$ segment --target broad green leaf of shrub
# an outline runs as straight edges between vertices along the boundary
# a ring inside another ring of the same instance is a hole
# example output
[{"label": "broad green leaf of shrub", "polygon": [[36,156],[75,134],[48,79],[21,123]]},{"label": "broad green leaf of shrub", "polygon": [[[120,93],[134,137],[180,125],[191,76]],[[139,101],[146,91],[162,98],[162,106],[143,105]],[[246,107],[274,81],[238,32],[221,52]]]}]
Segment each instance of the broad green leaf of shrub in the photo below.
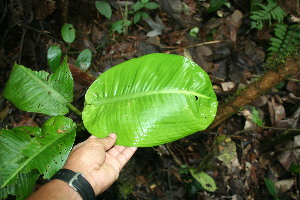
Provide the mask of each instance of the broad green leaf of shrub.
[{"label": "broad green leaf of shrub", "polygon": [[76,32],[75,29],[72,24],[64,24],[61,30],[61,34],[64,41],[68,43],[70,43],[74,42],[76,36]]},{"label": "broad green leaf of shrub", "polygon": [[55,72],[56,70],[60,65],[60,64],[62,53],[61,49],[57,46],[52,46],[50,47],[49,48],[47,54],[47,58],[48,64],[52,72]]},{"label": "broad green leaf of shrub", "polygon": [[102,15],[109,19],[111,18],[112,14],[112,10],[110,4],[104,1],[96,1],[95,4],[97,11]]},{"label": "broad green leaf of shrub", "polygon": [[[63,116],[57,116],[51,118],[44,124],[42,128],[37,127],[34,129],[27,129],[23,127],[14,128],[10,130],[0,130],[0,144],[1,148],[0,155],[0,177],[2,177],[1,190],[6,186],[11,187],[10,185],[17,187],[16,183],[17,179],[21,173],[27,173],[37,169],[40,174],[44,174],[44,178],[48,179],[63,166],[74,142],[75,137],[76,125],[71,119]],[[34,135],[34,132],[38,132],[39,136],[31,137],[30,135]],[[28,135],[28,130],[30,131]]]},{"label": "broad green leaf of shrub", "polygon": [[91,51],[88,49],[84,49],[86,50],[81,51],[79,55],[76,60],[75,65],[77,67],[83,70],[84,71],[85,71],[89,68],[91,63],[92,55]]},{"label": "broad green leaf of shrub", "polygon": [[[12,195],[16,196],[16,199],[19,200],[23,200],[30,195],[33,191],[34,186],[40,174],[35,170],[34,170],[27,173],[18,173],[18,178],[15,184],[13,185],[8,185],[0,189],[0,199],[6,199],[9,194]],[[3,178],[1,177],[0,177],[0,184],[1,186],[3,182]]]},{"label": "broad green leaf of shrub", "polygon": [[67,105],[72,101],[73,97],[73,89],[74,85],[72,76],[67,63],[66,58],[60,66],[54,73],[49,76],[49,73],[44,71],[34,71],[21,65],[15,64],[3,93],[5,98],[9,100],[17,107],[22,110],[29,112],[35,112],[42,113],[48,115],[63,115],[69,112]]},{"label": "broad green leaf of shrub", "polygon": [[208,173],[202,172],[196,172],[196,169],[190,168],[190,172],[193,177],[199,182],[204,189],[210,192],[214,192],[217,188],[215,182],[212,177],[207,174]]},{"label": "broad green leaf of shrub", "polygon": [[102,74],[90,87],[85,96],[85,107],[83,113],[83,121],[85,126],[90,133],[98,137],[104,137],[114,131],[118,137],[116,144],[126,146],[148,147],[170,142],[207,128],[214,118],[217,110],[217,100],[208,76],[198,65],[184,57],[176,55],[164,54],[152,54],[127,61],[116,66]]}]

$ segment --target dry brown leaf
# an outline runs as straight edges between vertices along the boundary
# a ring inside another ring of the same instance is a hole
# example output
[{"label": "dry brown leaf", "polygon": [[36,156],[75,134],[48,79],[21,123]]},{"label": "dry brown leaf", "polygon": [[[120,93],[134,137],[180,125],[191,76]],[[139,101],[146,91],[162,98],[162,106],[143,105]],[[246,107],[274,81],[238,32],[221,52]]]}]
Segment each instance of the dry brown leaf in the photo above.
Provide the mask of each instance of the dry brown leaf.
[{"label": "dry brown leaf", "polygon": [[[300,149],[296,149],[294,150],[290,150],[284,151],[277,156],[277,158],[284,168],[285,168],[288,172],[291,164],[292,163],[298,163],[300,154]],[[300,136],[296,136],[293,141],[290,142],[285,145],[284,148],[290,148],[298,146],[300,146]]]},{"label": "dry brown leaf", "polygon": [[26,115],[22,115],[21,118],[22,119],[18,122],[13,123],[12,125],[13,127],[28,126],[37,127],[39,126],[30,116]]},{"label": "dry brown leaf", "polygon": [[270,117],[271,122],[272,126],[276,127],[279,121],[285,118],[286,117],[285,108],[275,100],[276,99],[272,96],[268,102],[268,106]]}]

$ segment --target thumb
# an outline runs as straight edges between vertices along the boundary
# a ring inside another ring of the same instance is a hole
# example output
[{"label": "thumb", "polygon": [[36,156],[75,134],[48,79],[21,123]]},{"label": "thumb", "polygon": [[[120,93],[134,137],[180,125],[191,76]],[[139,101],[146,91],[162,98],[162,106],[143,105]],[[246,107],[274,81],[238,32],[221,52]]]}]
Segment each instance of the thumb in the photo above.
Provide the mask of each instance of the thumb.
[{"label": "thumb", "polygon": [[109,136],[106,137],[102,139],[100,139],[100,141],[104,147],[106,151],[107,150],[108,150],[115,144],[117,136],[115,133],[110,133]]}]

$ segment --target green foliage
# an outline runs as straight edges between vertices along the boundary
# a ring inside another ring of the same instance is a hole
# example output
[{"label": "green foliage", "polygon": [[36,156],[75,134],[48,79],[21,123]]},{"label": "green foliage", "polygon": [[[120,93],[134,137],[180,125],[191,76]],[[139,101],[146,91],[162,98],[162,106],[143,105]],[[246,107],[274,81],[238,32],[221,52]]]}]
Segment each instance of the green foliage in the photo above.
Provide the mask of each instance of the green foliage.
[{"label": "green foliage", "polygon": [[276,24],[274,30],[274,35],[270,40],[270,46],[268,49],[269,53],[270,52],[268,56],[267,63],[273,63],[276,65],[278,63],[273,61],[276,60],[280,62],[284,60],[289,54],[299,49],[300,43],[300,28],[299,23],[294,23],[289,25],[287,24]]},{"label": "green foliage", "polygon": [[88,49],[84,49],[86,50],[81,51],[79,55],[76,60],[75,65],[77,67],[83,70],[83,71],[87,71],[87,70],[91,64],[92,54],[90,50]]},{"label": "green foliage", "polygon": [[217,188],[215,182],[211,176],[210,176],[206,173],[202,171],[203,172],[197,172],[196,169],[192,168],[191,168],[189,169],[191,174],[201,185],[204,189],[210,192],[213,192],[218,189]]},{"label": "green foliage", "polygon": [[274,199],[279,200],[278,195],[278,191],[276,187],[274,182],[272,180],[265,178],[264,177],[264,181],[267,188],[269,192],[274,198]]},{"label": "green foliage", "polygon": [[[61,49],[57,46],[51,46],[48,50],[47,54],[47,58],[48,64],[52,72],[55,72],[56,70],[60,65],[60,64],[62,53]],[[86,70],[90,67],[92,58],[92,53],[89,49],[85,49],[79,53],[79,55],[76,60],[75,65],[77,67],[84,71],[88,71]],[[63,39],[67,42],[68,40],[70,44],[71,43],[75,40],[75,29],[74,28],[70,29],[73,31],[66,31],[66,25],[64,25],[61,31],[65,33],[64,35],[65,39]],[[71,34],[74,38],[70,39],[71,36],[70,36]],[[73,36],[72,33],[69,32],[73,32],[74,29],[74,34]],[[68,26],[72,26],[73,27],[72,25],[68,24]]]},{"label": "green foliage", "polygon": [[275,89],[280,90],[284,88],[286,84],[286,82],[282,81],[284,82],[281,82],[274,87]]},{"label": "green foliage", "polygon": [[72,24],[64,24],[61,30],[61,34],[64,41],[68,43],[73,43],[75,39],[76,35],[76,33],[75,29]]},{"label": "green foliage", "polygon": [[[175,140],[197,131],[205,129],[213,120],[217,109],[217,101],[208,76],[201,68],[191,61],[181,56],[165,54],[152,54],[123,63],[104,73],[95,82],[90,88],[86,96],[86,102],[83,119],[86,126],[91,132],[99,137],[103,137],[112,132],[117,132],[118,136],[117,144],[128,146],[151,146],[161,144]],[[6,198],[8,194],[16,195],[18,199],[23,199],[29,195],[39,175],[43,174],[45,179],[49,179],[52,175],[62,167],[74,142],[76,125],[72,120],[61,115],[68,113],[68,108],[79,112],[71,103],[73,96],[73,80],[66,59],[51,75],[44,71],[35,71],[20,65],[15,64],[4,91],[4,97],[13,102],[16,107],[29,112],[38,112],[50,115],[60,115],[51,118],[41,127],[19,127],[8,130],[4,129],[0,130],[0,172],[1,198]],[[52,59],[60,53],[53,53]]]},{"label": "green foliage", "polygon": [[296,174],[300,174],[300,165],[297,165],[293,163],[290,165],[290,167],[289,171]]},{"label": "green foliage", "polygon": [[228,1],[226,0],[210,0],[210,5],[208,9],[208,12],[211,13],[216,11]]},{"label": "green foliage", "polygon": [[49,47],[47,54],[47,58],[48,64],[52,72],[55,72],[56,70],[60,65],[62,53],[61,49],[57,46],[53,46]]},{"label": "green foliage", "polygon": [[213,192],[217,190],[216,184],[212,177],[210,176],[206,173],[202,171],[201,172],[197,172],[195,168],[191,168],[186,165],[182,165],[179,171],[179,175],[180,174],[183,181],[185,187],[189,192],[190,194],[194,194],[200,191],[202,191],[206,190],[210,192]]},{"label": "green foliage", "polygon": [[44,71],[34,71],[21,65],[15,64],[3,93],[4,97],[11,101],[16,107],[22,110],[29,112],[35,112],[53,116],[56,115],[63,115],[69,112],[68,108],[68,104],[73,101],[73,89],[74,85],[72,76],[67,63],[67,59],[64,59],[64,62],[62,64],[53,74],[49,75],[49,73]]},{"label": "green foliage", "polygon": [[62,167],[67,157],[74,142],[75,136],[76,124],[69,118],[62,116],[51,117],[41,128],[37,127],[18,127],[8,130],[4,129],[0,130],[0,144],[1,148],[0,155],[0,170],[1,192],[2,198],[6,198],[7,194],[13,194],[23,196],[27,196],[32,191],[34,183],[36,180],[39,174],[44,174],[44,178],[48,179],[57,171]]},{"label": "green foliage", "polygon": [[[36,171],[38,170],[33,170],[27,173],[18,173],[18,177],[15,183],[10,185],[4,186],[6,187],[1,188],[0,193],[0,199],[6,199],[8,195],[8,194],[13,195],[15,195],[17,200],[22,200],[29,196],[32,192],[37,179],[38,179],[39,175],[40,174]],[[3,181],[3,177],[0,176],[0,185],[2,185]]]},{"label": "green foliage", "polygon": [[136,3],[132,5],[132,10],[128,13],[134,15],[134,24],[135,24],[140,21],[140,19],[144,18],[148,18],[149,17],[147,12],[141,10],[144,8],[151,10],[157,9],[159,6],[158,4],[153,2],[149,2],[149,0],[140,0],[142,1],[137,1]]},{"label": "green foliage", "polygon": [[199,28],[197,27],[192,28],[189,32],[189,35],[193,37],[197,38],[197,36],[199,32]]},{"label": "green foliage", "polygon": [[[123,19],[113,23],[111,28],[112,32],[118,32],[116,33],[127,35],[128,31],[128,27],[131,25],[132,21],[128,19],[128,14],[134,15],[133,16],[133,23],[135,24],[139,22],[142,19],[148,18],[149,16],[147,12],[143,11],[143,9],[153,10],[158,8],[159,6],[159,4],[152,2],[151,2],[148,0],[140,0],[142,1],[138,1],[132,5],[131,5],[130,9],[126,4],[124,13],[122,12]],[[96,9],[100,12],[98,8]],[[104,9],[103,7],[100,9]],[[108,6],[110,7],[109,3]]]},{"label": "green foliage", "polygon": [[104,1],[96,1],[95,4],[97,11],[104,16],[109,19],[111,19],[112,14],[112,10],[110,4]]},{"label": "green foliage", "polygon": [[261,30],[263,27],[263,23],[267,21],[269,24],[270,25],[271,25],[273,20],[275,20],[279,23],[282,23],[284,18],[285,18],[286,14],[283,9],[279,6],[276,0],[267,0],[267,4],[266,5],[261,3],[256,3],[252,5],[252,10],[250,18],[252,19],[251,26],[252,29],[256,29]]},{"label": "green foliage", "polygon": [[262,126],[263,124],[263,120],[261,119],[258,111],[255,107],[251,106],[247,106],[249,109],[251,114],[251,118],[254,123],[258,126]]},{"label": "green foliage", "polygon": [[90,87],[85,97],[85,105],[83,113],[83,121],[85,126],[90,133],[98,137],[104,137],[113,132],[117,134],[118,138],[116,144],[126,146],[149,147],[173,141],[198,131],[206,129],[213,120],[215,116],[217,107],[217,100],[208,75],[198,65],[184,57],[176,55],[164,54],[151,54],[128,61],[120,64],[102,74]]},{"label": "green foliage", "polygon": [[127,32],[127,28],[131,23],[131,21],[126,19],[122,20],[120,20],[114,23],[112,23],[111,31],[112,30],[114,32],[118,32],[120,34],[125,33]]}]

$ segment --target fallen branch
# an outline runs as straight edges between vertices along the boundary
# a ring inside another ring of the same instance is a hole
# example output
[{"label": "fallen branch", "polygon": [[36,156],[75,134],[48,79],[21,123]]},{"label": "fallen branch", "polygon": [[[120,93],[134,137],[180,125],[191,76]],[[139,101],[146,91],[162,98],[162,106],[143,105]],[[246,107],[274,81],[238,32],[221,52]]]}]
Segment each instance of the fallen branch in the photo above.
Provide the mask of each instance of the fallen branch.
[{"label": "fallen branch", "polygon": [[298,54],[295,58],[291,58],[287,59],[286,63],[276,69],[268,70],[265,75],[264,75],[258,80],[249,85],[237,96],[231,101],[220,106],[219,107],[215,118],[212,124],[208,127],[207,131],[217,126],[224,121],[230,117],[242,108],[274,87],[281,82],[295,74],[300,70],[300,57]]}]

